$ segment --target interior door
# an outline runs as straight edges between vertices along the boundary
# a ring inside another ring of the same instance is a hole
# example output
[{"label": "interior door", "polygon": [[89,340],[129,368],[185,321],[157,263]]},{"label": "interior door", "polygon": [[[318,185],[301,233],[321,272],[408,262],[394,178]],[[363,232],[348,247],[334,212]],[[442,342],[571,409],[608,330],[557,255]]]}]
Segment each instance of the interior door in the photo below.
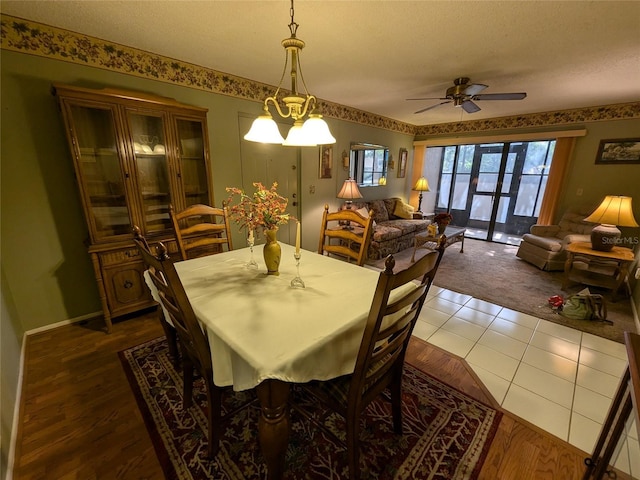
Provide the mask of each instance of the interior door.
[{"label": "interior door", "polygon": [[[289,199],[287,212],[294,217],[298,218],[298,205],[299,193],[298,185],[299,147],[286,147],[279,145],[257,143],[241,139],[242,188],[248,193],[255,190],[253,186],[253,182],[261,182],[265,187],[270,188],[274,181],[278,183],[277,191],[280,195]],[[279,227],[278,240],[290,244],[295,244],[296,226],[295,222],[290,222]],[[239,117],[240,133],[249,131],[253,118]],[[262,243],[264,239],[258,237],[256,241]]]}]

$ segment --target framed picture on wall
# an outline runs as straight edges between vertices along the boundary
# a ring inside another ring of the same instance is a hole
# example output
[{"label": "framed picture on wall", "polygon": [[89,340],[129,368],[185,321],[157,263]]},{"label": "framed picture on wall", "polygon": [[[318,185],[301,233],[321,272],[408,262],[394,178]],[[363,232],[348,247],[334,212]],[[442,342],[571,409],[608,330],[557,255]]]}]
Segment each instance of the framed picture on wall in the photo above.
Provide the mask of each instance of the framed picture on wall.
[{"label": "framed picture on wall", "polygon": [[407,149],[403,148],[401,148],[399,154],[399,159],[397,175],[398,178],[404,178],[406,174],[406,170],[408,153]]},{"label": "framed picture on wall", "polygon": [[640,163],[640,138],[633,138],[629,139],[623,139],[601,140],[595,162],[597,164],[636,164]]},{"label": "framed picture on wall", "polygon": [[333,149],[332,145],[321,145],[319,148],[319,178],[332,178],[333,154]]}]

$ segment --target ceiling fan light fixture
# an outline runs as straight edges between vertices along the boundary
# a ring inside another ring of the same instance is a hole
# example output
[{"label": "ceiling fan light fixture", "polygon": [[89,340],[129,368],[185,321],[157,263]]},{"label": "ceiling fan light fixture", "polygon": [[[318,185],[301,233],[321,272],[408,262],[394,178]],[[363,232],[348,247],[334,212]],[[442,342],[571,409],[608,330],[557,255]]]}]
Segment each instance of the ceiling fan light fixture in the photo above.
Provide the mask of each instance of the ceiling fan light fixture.
[{"label": "ceiling fan light fixture", "polygon": [[[296,37],[296,33],[299,26],[294,20],[294,2],[291,0],[290,14],[291,20],[289,27],[291,36],[280,42],[286,51],[285,63],[283,74],[274,95],[266,98],[264,102],[264,113],[255,120],[249,132],[244,136],[245,140],[267,143],[277,143],[287,146],[314,146],[320,144],[332,144],[337,142],[330,132],[328,126],[317,111],[317,98],[309,93],[303,78],[299,57],[300,52],[305,46],[304,42]],[[275,134],[273,128],[277,129],[277,125],[269,112],[269,103],[273,106],[281,118],[292,118],[294,122],[285,141],[279,133],[279,140]],[[291,83],[290,94],[279,101],[278,96],[291,56],[290,73]],[[298,79],[300,79],[304,88],[304,93],[298,93]],[[305,128],[306,124],[311,121],[310,125]],[[265,133],[268,129],[269,133]]]}]

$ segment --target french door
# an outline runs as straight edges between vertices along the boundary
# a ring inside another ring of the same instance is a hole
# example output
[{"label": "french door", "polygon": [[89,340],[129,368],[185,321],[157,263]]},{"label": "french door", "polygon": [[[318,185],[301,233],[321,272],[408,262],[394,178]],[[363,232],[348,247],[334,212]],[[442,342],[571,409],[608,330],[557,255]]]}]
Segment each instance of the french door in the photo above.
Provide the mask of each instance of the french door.
[{"label": "french door", "polygon": [[467,236],[496,242],[517,244],[521,236],[536,222],[545,189],[555,141],[539,141],[467,145],[444,147],[443,152],[436,212],[449,211],[453,216],[453,224],[467,228]]}]

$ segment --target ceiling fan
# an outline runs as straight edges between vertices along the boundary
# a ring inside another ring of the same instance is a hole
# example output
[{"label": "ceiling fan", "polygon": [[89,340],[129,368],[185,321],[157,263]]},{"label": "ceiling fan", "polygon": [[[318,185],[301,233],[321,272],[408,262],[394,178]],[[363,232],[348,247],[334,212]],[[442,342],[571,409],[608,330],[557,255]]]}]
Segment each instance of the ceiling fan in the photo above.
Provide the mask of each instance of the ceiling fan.
[{"label": "ceiling fan", "polygon": [[525,98],[527,94],[523,92],[519,93],[501,93],[479,94],[489,85],[479,84],[469,84],[469,77],[459,77],[454,80],[454,85],[446,90],[446,96],[442,98],[426,97],[428,98],[410,98],[406,100],[445,100],[439,103],[414,112],[418,114],[437,107],[441,105],[453,102],[454,106],[461,107],[466,113],[473,113],[481,110],[479,106],[474,103],[474,101],[491,100],[521,100]]}]

